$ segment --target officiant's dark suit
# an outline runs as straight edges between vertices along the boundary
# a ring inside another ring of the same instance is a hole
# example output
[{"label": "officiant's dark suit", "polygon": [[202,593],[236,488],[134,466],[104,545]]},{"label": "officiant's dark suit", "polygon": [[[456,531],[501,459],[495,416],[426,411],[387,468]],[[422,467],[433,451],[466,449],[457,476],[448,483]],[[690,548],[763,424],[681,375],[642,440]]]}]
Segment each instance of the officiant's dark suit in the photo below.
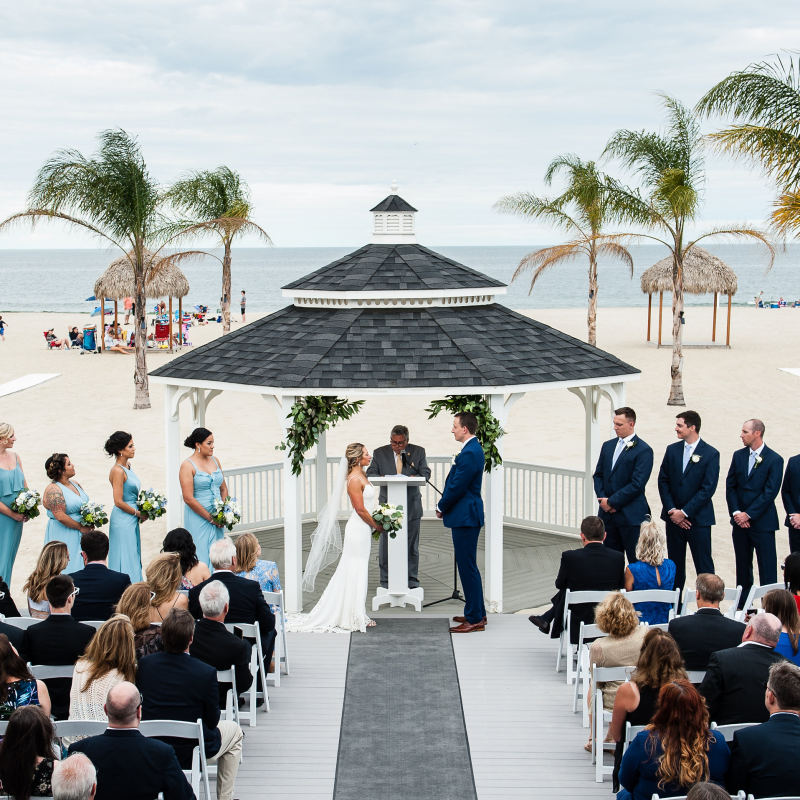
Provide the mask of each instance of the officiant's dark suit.
[{"label": "officiant's dark suit", "polygon": [[[688,541],[697,574],[715,573],[711,542],[711,527],[716,523],[712,499],[718,485],[720,470],[720,452],[700,438],[697,442],[684,470],[683,466],[685,443],[682,439],[667,447],[658,476],[658,487],[662,504],[661,519],[665,521],[669,557],[676,565],[675,587],[683,591],[686,575],[686,549]],[[674,509],[683,511],[691,525],[690,529],[685,529],[671,522],[668,512]]]},{"label": "officiant's dark suit", "polygon": [[786,515],[784,524],[788,528],[790,552],[800,551],[800,530],[793,527],[790,522],[789,516],[793,514],[800,514],[800,454],[788,459],[781,492],[782,499]]},{"label": "officiant's dark suit", "polygon": [[[368,477],[373,477],[402,474],[411,477],[423,477],[429,480],[431,471],[427,464],[425,449],[421,446],[405,443],[407,466],[402,467],[402,458],[393,449],[390,444],[376,448],[373,452],[373,457],[366,473]],[[407,505],[406,510],[408,543],[408,584],[410,588],[418,588],[419,544],[420,523],[423,515],[423,508],[420,487],[409,485],[407,489]],[[381,532],[379,547],[380,586],[388,587],[388,544],[386,532]],[[381,486],[379,496],[379,503],[387,503],[387,486]],[[396,438],[393,430],[391,438]],[[398,471],[398,459],[400,467]]]}]

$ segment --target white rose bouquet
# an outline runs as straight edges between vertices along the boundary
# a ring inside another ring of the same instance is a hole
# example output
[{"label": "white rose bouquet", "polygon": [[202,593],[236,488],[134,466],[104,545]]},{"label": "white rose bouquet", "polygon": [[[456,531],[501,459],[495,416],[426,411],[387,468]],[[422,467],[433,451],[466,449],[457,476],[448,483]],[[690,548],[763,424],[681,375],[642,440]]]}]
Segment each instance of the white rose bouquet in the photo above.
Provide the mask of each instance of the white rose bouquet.
[{"label": "white rose bouquet", "polygon": [[242,511],[237,503],[236,499],[229,496],[226,500],[218,499],[214,500],[214,509],[211,515],[214,523],[226,528],[231,531],[235,525],[241,521],[242,517]]},{"label": "white rose bouquet", "polygon": [[139,511],[145,513],[150,520],[154,520],[165,514],[167,501],[166,497],[162,494],[157,493],[151,488],[147,490],[141,489],[138,495],[136,504]]},{"label": "white rose bouquet", "polygon": [[80,521],[83,526],[92,526],[98,528],[108,523],[109,519],[107,514],[102,504],[96,503],[90,501],[81,505],[80,510]]},{"label": "white rose bouquet", "polygon": [[381,530],[387,532],[390,538],[396,538],[397,533],[402,527],[403,513],[403,506],[384,503],[379,505],[375,512],[372,515],[375,521],[380,525],[380,529],[373,531],[372,536],[376,540],[380,538]]},{"label": "white rose bouquet", "polygon": [[11,510],[15,512],[23,515],[28,519],[32,519],[40,515],[39,505],[41,504],[41,497],[39,493],[33,490],[24,487],[18,494],[10,506]]}]

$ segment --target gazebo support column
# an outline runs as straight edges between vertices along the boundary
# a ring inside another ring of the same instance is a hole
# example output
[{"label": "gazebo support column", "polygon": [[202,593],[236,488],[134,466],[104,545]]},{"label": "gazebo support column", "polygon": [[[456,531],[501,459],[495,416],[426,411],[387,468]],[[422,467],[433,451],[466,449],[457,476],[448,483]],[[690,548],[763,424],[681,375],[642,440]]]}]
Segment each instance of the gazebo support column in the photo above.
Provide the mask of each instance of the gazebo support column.
[{"label": "gazebo support column", "polygon": [[165,493],[167,504],[166,514],[168,530],[183,525],[182,518],[182,497],[179,479],[180,457],[180,402],[194,390],[166,384],[164,397],[165,429],[166,480]]},{"label": "gazebo support column", "polygon": [[205,427],[206,423],[206,412],[208,405],[212,399],[223,392],[219,389],[206,390],[199,388],[191,389],[190,400],[192,411],[192,423],[194,427]]},{"label": "gazebo support column", "polygon": [[570,388],[569,391],[574,394],[582,401],[585,411],[585,467],[583,501],[584,515],[588,515],[596,512],[596,501],[592,476],[599,456],[601,444],[601,427],[599,417],[600,402],[602,395],[600,388],[595,385],[582,388]]}]

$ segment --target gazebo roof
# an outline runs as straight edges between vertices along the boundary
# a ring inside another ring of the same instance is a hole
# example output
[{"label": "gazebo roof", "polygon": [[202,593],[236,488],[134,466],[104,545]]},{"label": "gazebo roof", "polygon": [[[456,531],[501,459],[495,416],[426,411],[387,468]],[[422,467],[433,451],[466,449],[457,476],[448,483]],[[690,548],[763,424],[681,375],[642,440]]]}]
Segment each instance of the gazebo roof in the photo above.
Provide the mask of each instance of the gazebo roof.
[{"label": "gazebo roof", "polygon": [[[135,285],[133,269],[127,256],[121,256],[114,260],[95,283],[94,292],[96,297],[105,297],[112,300],[121,300],[135,295]],[[189,284],[183,272],[175,264],[159,265],[155,274],[145,285],[146,297],[152,299],[164,297],[185,297],[189,292]],[[154,258],[157,265],[162,260],[150,252],[145,250],[145,262],[149,270],[153,266]]]},{"label": "gazebo roof", "polygon": [[[683,279],[683,291],[689,294],[704,294],[716,292],[726,294],[735,295],[738,288],[737,276],[729,266],[705,249],[694,246],[684,258]],[[650,294],[664,291],[671,292],[673,288],[672,274],[673,266],[673,256],[668,256],[655,264],[644,272],[641,277],[641,286],[643,293]]]},{"label": "gazebo roof", "polygon": [[370,212],[416,212],[417,210],[406,201],[394,193],[388,196],[373,208]]}]

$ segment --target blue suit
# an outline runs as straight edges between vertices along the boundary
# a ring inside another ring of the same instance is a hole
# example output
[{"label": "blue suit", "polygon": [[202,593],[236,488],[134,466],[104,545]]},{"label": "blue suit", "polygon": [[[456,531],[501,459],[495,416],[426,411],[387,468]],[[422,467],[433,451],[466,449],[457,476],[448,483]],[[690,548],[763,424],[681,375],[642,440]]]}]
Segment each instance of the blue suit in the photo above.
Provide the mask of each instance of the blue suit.
[{"label": "blue suit", "polygon": [[620,552],[625,552],[629,563],[637,561],[635,551],[641,524],[651,512],[645,496],[645,488],[652,471],[654,458],[652,448],[634,433],[628,447],[624,448],[613,466],[613,459],[619,438],[613,438],[602,445],[593,480],[597,498],[607,498],[610,506],[615,509],[614,513],[598,509],[598,515],[605,523],[607,534],[605,545]]},{"label": "blue suit", "polygon": [[[665,521],[669,557],[676,565],[675,587],[683,590],[685,583],[686,546],[688,541],[697,574],[714,572],[711,544],[711,526],[716,523],[712,499],[718,485],[720,470],[720,453],[701,438],[697,443],[692,454],[700,460],[689,462],[683,470],[684,442],[678,441],[667,447],[658,476],[658,487],[662,504],[661,519]],[[683,510],[691,524],[691,528],[687,530],[671,522],[668,512],[673,509]]]},{"label": "blue suit", "polygon": [[477,564],[477,544],[481,528],[484,524],[484,512],[481,489],[485,458],[483,450],[477,438],[473,437],[463,447],[448,475],[442,496],[437,507],[443,515],[444,526],[451,528],[456,560],[466,600],[464,614],[469,623],[474,624],[482,621],[486,614],[484,603],[481,577]]},{"label": "blue suit", "polygon": [[[742,586],[741,609],[754,582],[752,560],[755,549],[761,585],[777,582],[777,561],[775,534],[780,525],[775,500],[780,491],[783,474],[783,458],[764,444],[761,454],[762,461],[748,473],[751,448],[745,447],[734,452],[726,483],[726,498],[732,526],[732,535],[735,553],[737,583]],[[732,517],[735,511],[748,513],[750,528],[744,528],[737,525]]]},{"label": "blue suit", "polygon": [[784,525],[788,528],[790,551],[795,552],[800,550],[800,531],[791,526],[788,515],[800,513],[800,455],[790,457],[787,463],[781,493],[783,503],[786,513]]}]

